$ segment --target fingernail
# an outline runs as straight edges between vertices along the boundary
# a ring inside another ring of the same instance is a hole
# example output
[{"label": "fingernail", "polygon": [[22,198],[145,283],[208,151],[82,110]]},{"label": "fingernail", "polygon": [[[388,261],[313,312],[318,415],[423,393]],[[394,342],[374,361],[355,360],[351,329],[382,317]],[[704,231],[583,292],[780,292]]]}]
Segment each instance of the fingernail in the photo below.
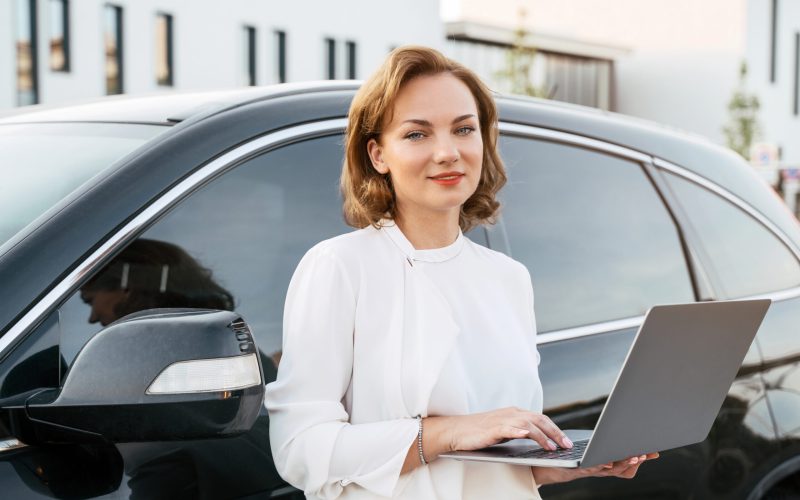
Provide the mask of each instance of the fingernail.
[{"label": "fingernail", "polygon": [[547,441],[549,451],[550,450],[556,450],[558,447],[555,442],[549,439]]},{"label": "fingernail", "polygon": [[567,448],[571,448],[573,447],[573,443],[567,436],[563,436],[562,439],[562,441],[563,445]]},{"label": "fingernail", "polygon": [[639,462],[637,457],[634,457],[629,460],[629,464],[633,465]]}]

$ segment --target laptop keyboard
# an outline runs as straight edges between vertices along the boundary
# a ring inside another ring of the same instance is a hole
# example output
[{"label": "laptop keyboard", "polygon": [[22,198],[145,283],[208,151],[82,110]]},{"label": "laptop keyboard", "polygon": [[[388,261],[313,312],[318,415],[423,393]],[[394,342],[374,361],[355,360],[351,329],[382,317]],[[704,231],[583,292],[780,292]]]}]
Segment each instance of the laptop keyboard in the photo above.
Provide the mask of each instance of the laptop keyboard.
[{"label": "laptop keyboard", "polygon": [[564,449],[560,448],[556,450],[552,451],[539,448],[522,452],[513,453],[506,456],[510,458],[523,458],[546,459],[576,460],[581,459],[588,444],[589,440],[587,439],[573,443],[573,448],[569,449]]}]

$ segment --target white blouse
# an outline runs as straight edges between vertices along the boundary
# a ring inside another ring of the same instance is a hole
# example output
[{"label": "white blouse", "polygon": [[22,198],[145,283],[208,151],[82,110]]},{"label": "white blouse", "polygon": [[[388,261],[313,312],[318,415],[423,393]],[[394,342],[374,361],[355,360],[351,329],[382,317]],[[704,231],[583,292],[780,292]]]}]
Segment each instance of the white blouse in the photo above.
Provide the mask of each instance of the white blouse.
[{"label": "white blouse", "polygon": [[540,498],[529,467],[438,459],[401,476],[400,472],[408,450],[417,437],[418,424],[414,415],[458,415],[515,406],[541,412],[542,392],[538,371],[532,286],[527,268],[508,257],[471,242],[461,234],[449,247],[416,251],[395,224],[385,220],[381,229],[369,227],[318,243],[303,257],[290,283],[285,306],[283,349],[277,380],[266,387],[266,403],[270,417],[270,440],[277,469],[283,478],[313,499],[357,499],[392,498],[417,499]]}]

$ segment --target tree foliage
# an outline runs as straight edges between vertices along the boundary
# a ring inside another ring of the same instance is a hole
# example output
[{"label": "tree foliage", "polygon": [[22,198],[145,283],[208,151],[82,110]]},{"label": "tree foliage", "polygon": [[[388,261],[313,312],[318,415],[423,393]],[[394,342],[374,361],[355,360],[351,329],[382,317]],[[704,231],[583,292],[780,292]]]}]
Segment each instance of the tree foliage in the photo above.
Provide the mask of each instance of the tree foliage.
[{"label": "tree foliage", "polygon": [[525,11],[521,10],[519,16],[519,27],[515,30],[512,45],[506,52],[506,63],[504,68],[496,73],[497,79],[508,81],[510,85],[510,93],[545,98],[551,97],[546,89],[534,84],[532,77],[532,72],[537,52],[536,48],[528,41],[529,33],[524,26]]},{"label": "tree foliage", "polygon": [[742,62],[740,68],[740,75],[739,82],[728,104],[729,119],[727,124],[723,128],[726,140],[726,145],[748,160],[751,146],[760,133],[757,115],[760,108],[760,103],[757,96],[746,91],[747,64]]}]

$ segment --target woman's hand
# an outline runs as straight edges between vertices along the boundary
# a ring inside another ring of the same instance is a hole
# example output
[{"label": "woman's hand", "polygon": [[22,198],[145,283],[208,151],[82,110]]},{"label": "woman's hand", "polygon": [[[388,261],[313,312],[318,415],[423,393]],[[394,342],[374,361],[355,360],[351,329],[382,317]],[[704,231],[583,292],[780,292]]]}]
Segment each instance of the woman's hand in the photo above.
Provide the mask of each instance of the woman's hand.
[{"label": "woman's hand", "polygon": [[535,441],[544,449],[554,450],[559,447],[570,448],[574,445],[561,430],[545,415],[516,408],[506,408],[488,412],[461,416],[447,417],[450,429],[450,450],[468,451],[486,447],[513,439],[529,438]]},{"label": "woman's hand", "polygon": [[[529,438],[535,441],[545,449],[554,450],[560,447],[570,449],[573,445],[563,432],[545,415],[516,408],[506,408],[482,413],[454,416],[431,416],[423,419],[423,451],[427,462],[437,459],[439,455],[452,451],[469,451],[486,447],[513,439]],[[406,473],[420,465],[418,444],[415,440],[409,448],[401,472]]]},{"label": "woman's hand", "polygon": [[644,455],[630,457],[624,460],[587,468],[576,468],[572,469],[551,467],[532,467],[532,471],[535,481],[539,485],[571,481],[577,479],[587,477],[617,477],[627,479],[633,479],[642,463],[659,457],[659,453],[651,453]]}]

